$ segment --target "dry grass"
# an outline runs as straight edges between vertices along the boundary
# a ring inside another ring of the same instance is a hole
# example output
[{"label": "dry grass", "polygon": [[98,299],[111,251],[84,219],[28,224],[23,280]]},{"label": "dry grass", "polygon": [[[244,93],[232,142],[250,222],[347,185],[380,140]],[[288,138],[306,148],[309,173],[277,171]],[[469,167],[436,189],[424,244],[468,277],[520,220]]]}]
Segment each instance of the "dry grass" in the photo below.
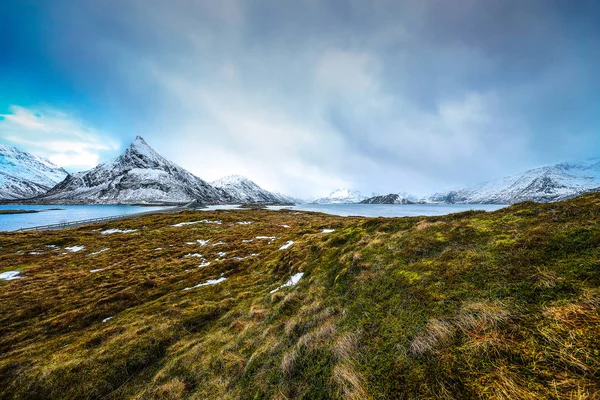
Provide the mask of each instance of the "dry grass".
[{"label": "dry grass", "polygon": [[[209,211],[160,214],[59,231],[0,234],[0,271],[19,270],[27,278],[0,283],[0,399],[125,399],[364,398],[540,398],[595,399],[600,391],[600,194],[551,205],[520,204],[494,213],[471,212],[439,217],[382,219],[346,218],[307,213],[257,210]],[[299,271],[305,272],[299,283],[270,293]],[[101,235],[102,229],[136,229],[132,233]],[[173,227],[178,222],[221,221]],[[290,239],[296,244],[284,252],[278,249]],[[71,246],[86,246],[80,252],[67,252]],[[226,279],[215,285],[197,286],[221,278]],[[322,228],[336,228],[334,233],[322,234]]]}]

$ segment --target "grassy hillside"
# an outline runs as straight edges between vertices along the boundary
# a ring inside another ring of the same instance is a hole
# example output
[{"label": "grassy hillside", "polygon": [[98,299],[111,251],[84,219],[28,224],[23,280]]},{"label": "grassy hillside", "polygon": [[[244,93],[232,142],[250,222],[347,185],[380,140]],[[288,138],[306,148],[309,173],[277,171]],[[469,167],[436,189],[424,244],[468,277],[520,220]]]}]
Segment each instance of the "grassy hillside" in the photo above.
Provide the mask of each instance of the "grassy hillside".
[{"label": "grassy hillside", "polygon": [[[0,398],[7,399],[169,399],[192,398],[244,399],[519,398],[600,398],[600,195],[590,195],[565,202],[544,205],[525,202],[493,213],[469,212],[446,216],[390,219],[347,218],[304,212],[252,210],[190,212],[154,215],[59,231],[0,234],[0,272],[20,270],[24,278],[0,282]],[[303,272],[295,286],[289,278]],[[125,230],[106,234],[107,229]]]}]

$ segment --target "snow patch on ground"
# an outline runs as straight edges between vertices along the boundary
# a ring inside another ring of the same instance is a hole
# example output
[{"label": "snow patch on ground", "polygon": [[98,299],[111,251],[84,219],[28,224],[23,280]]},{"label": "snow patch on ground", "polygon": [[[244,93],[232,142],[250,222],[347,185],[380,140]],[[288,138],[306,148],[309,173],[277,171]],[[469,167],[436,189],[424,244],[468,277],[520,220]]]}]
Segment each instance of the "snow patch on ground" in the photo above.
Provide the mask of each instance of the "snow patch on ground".
[{"label": "snow patch on ground", "polygon": [[220,278],[216,279],[210,279],[203,283],[201,283],[192,287],[189,287],[182,290],[189,290],[200,287],[204,286],[213,285],[220,283],[226,280],[225,276]]},{"label": "snow patch on ground", "polygon": [[278,237],[274,236],[256,236],[255,239],[268,240],[269,240],[269,244],[270,244]]},{"label": "snow patch on ground", "polygon": [[81,251],[85,249],[85,246],[81,245],[83,246],[77,246],[65,247],[65,250],[73,253]]},{"label": "snow patch on ground", "polygon": [[104,235],[112,234],[117,233],[123,233],[123,234],[135,232],[138,230],[136,229],[127,229],[123,230],[115,228],[114,229],[110,229],[102,231],[101,234]]},{"label": "snow patch on ground", "polygon": [[104,248],[100,250],[89,254],[88,256],[91,256],[99,254],[107,251],[111,249],[109,248]]},{"label": "snow patch on ground", "polygon": [[331,233],[335,231],[335,229],[324,229],[323,228],[322,233],[326,234],[327,233]]},{"label": "snow patch on ground", "polygon": [[28,255],[42,255],[45,253],[37,251],[33,251],[28,253],[30,254]]},{"label": "snow patch on ground", "polygon": [[0,273],[0,280],[4,280],[7,281],[11,280],[24,278],[24,276],[20,276],[20,271],[7,271]]},{"label": "snow patch on ground", "polygon": [[184,258],[196,257],[197,258],[204,258],[203,255],[202,255],[198,253],[190,253],[185,255],[184,254]]},{"label": "snow patch on ground", "polygon": [[108,317],[104,319],[103,318],[102,322],[105,323],[112,319],[114,317]]},{"label": "snow patch on ground", "polygon": [[285,244],[280,247],[279,250],[283,250],[287,249],[293,245],[294,243],[295,242],[291,240],[289,241]]},{"label": "snow patch on ground", "polygon": [[195,241],[197,242],[199,246],[205,246],[209,243],[210,239],[208,240],[199,240]]},{"label": "snow patch on ground", "polygon": [[253,253],[249,255],[244,257],[233,257],[230,259],[239,261],[243,260],[260,255],[256,253]]},{"label": "snow patch on ground", "polygon": [[214,247],[215,246],[226,244],[226,242],[218,241],[220,242],[217,242],[211,245],[212,246]]},{"label": "snow patch on ground", "polygon": [[236,223],[239,225],[250,225],[255,221],[241,221]]},{"label": "snow patch on ground", "polygon": [[210,221],[212,220],[199,220],[201,221],[184,222],[173,225],[171,226],[176,227],[181,227],[189,225],[200,224],[200,223],[215,224],[222,224],[222,221],[218,220]]},{"label": "snow patch on ground", "polygon": [[93,269],[88,272],[92,273],[95,273],[103,270],[105,268],[100,268],[98,269]]},{"label": "snow patch on ground", "polygon": [[287,287],[294,286],[297,284],[304,274],[303,272],[293,274],[290,278],[284,285],[278,287],[270,292],[270,293],[274,293],[278,291],[280,289],[284,287]]},{"label": "snow patch on ground", "polygon": [[206,262],[202,262],[198,267],[199,268],[206,267],[210,265],[212,263],[208,261],[204,261]]},{"label": "snow patch on ground", "polygon": [[282,224],[284,225],[278,225],[284,228],[290,228],[290,226],[288,225]]}]

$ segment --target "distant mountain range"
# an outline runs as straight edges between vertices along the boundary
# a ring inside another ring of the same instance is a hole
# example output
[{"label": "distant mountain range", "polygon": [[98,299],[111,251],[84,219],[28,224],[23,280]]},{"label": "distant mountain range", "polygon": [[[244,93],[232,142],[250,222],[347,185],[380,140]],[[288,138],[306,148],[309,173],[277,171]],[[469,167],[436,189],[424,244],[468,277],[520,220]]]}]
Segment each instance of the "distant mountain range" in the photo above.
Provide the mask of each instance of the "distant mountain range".
[{"label": "distant mountain range", "polygon": [[600,190],[600,158],[586,161],[572,162],[565,162],[529,170],[523,173],[482,183],[469,188],[436,193],[424,200],[428,202],[447,203],[486,204],[511,204],[523,201],[550,202],[571,198],[586,193]]},{"label": "distant mountain range", "polygon": [[[20,196],[15,196],[11,192],[0,189],[0,198],[7,200],[22,199],[29,203],[52,204],[181,204],[196,200],[202,204],[270,203],[288,203],[290,198],[264,190],[247,178],[239,177],[229,177],[210,184],[163,157],[150,147],[139,135],[122,155],[90,170],[69,175],[63,169],[61,174],[56,173],[56,180],[50,183],[38,181],[39,190],[27,192]],[[29,165],[35,165],[37,171],[42,171],[42,165],[34,164],[30,160],[37,160],[34,156],[21,152],[28,156],[19,158],[28,162],[14,162],[11,170],[26,171]],[[19,178],[19,174],[12,174],[13,179],[19,179],[19,185],[25,187],[28,181]],[[8,170],[4,167],[1,172]]]},{"label": "distant mountain range", "polygon": [[277,193],[268,191],[260,187],[255,183],[247,178],[239,175],[230,175],[210,183],[215,187],[223,190],[233,197],[233,201],[239,203],[293,203],[297,202],[297,199]]},{"label": "distant mountain range", "polygon": [[[231,175],[209,183],[194,175],[160,155],[138,136],[122,155],[87,171],[71,174],[47,160],[19,150],[13,146],[0,145],[0,200],[7,201],[46,204],[180,204],[197,200],[200,204],[295,203],[304,201],[275,192],[267,191],[243,176]],[[557,201],[574,197],[587,192],[600,191],[600,159],[584,161],[567,162],[536,168],[520,174],[486,182],[467,188],[444,191],[420,198],[403,192],[369,197],[350,189],[337,189],[325,197],[314,199],[310,203],[325,204],[359,203],[366,204],[457,203],[470,204],[510,204],[527,200],[542,202]]]},{"label": "distant mountain range", "polygon": [[358,191],[349,189],[342,188],[344,189],[338,189],[329,194],[327,197],[318,198],[309,202],[319,204],[337,204],[354,203],[358,203],[368,198],[364,196]]},{"label": "distant mountain range", "polygon": [[415,202],[409,200],[405,197],[399,194],[389,194],[387,195],[378,195],[361,201],[360,204],[414,204]]},{"label": "distant mountain range", "polygon": [[14,147],[5,145],[0,145],[0,198],[5,199],[18,199],[34,197],[44,193],[61,181],[69,174],[66,171],[46,159],[32,155],[26,152],[21,151]]}]

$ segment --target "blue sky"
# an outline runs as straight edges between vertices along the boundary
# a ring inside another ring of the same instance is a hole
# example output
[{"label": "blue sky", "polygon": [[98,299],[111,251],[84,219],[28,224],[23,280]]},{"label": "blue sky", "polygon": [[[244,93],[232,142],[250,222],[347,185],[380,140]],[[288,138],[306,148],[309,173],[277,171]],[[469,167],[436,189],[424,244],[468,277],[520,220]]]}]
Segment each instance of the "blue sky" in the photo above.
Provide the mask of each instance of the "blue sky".
[{"label": "blue sky", "polygon": [[462,186],[558,161],[600,156],[600,4],[594,1],[503,1],[379,0],[367,1],[193,0],[77,0],[25,0],[0,3],[0,141],[47,157],[73,171],[86,169],[119,153],[139,134],[161,153],[207,181],[232,173],[245,175],[268,188],[306,197],[323,195],[338,187],[350,187],[367,193],[408,191],[416,194]]}]

